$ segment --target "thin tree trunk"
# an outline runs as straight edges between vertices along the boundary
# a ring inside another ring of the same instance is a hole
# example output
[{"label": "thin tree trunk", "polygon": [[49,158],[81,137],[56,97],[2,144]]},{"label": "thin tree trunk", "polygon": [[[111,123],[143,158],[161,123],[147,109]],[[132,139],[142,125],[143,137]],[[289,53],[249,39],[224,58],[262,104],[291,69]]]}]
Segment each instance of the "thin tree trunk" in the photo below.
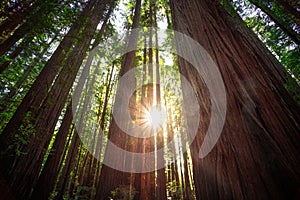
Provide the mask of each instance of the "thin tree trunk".
[{"label": "thin tree trunk", "polygon": [[[145,172],[141,174],[141,184],[140,199],[143,200],[147,200],[155,198],[155,176],[152,180],[152,173],[154,172]],[[153,35],[152,27],[153,23],[153,4],[151,0],[150,3],[149,18],[150,22],[149,26],[151,27],[149,31],[149,45],[148,54],[149,58],[148,67],[148,72],[147,76],[149,77],[150,81],[151,82],[152,82],[154,78],[153,75],[153,41],[152,39]],[[146,109],[151,109],[154,104],[154,85],[153,83],[148,83],[146,89],[147,87],[147,93],[146,91],[147,98],[143,97],[141,98],[145,98],[146,105]],[[150,150],[155,148],[154,147],[154,137],[150,137],[148,138],[143,138],[142,147],[142,153],[146,154],[152,151]],[[144,159],[145,159],[144,164],[148,161],[145,160],[148,159],[146,155]],[[146,171],[148,166],[144,166],[142,167],[146,169]]]},{"label": "thin tree trunk", "polygon": [[[75,165],[75,159],[72,159],[70,163],[73,163],[66,169],[64,169],[65,176],[67,176],[67,179],[60,183],[61,190],[60,191],[60,195],[62,195],[66,190],[66,182],[69,181],[70,183],[69,191],[68,192],[70,197],[71,197],[76,187],[75,186],[75,179],[77,175],[79,178],[79,183],[82,183],[84,171],[85,166],[89,156],[89,155],[88,151],[84,157],[84,161],[80,169],[79,164],[80,157],[78,156],[77,155],[78,149],[77,144],[75,147],[76,149],[72,156],[77,158],[78,162],[76,166]],[[90,84],[88,84],[86,89],[88,94],[85,97],[83,101],[83,107],[81,113],[79,117],[78,123],[76,127],[76,134],[80,134],[84,127],[85,122],[85,118],[89,104],[91,95],[92,89]],[[73,168],[76,167],[77,169],[73,171],[77,171],[76,172],[72,179],[68,181],[70,174],[71,170],[75,169]],[[95,80],[95,75],[91,81],[92,82],[96,81]],[[87,65],[89,66],[91,64],[92,60],[89,61],[91,62]]]},{"label": "thin tree trunk", "polygon": [[70,175],[71,171],[74,169],[76,162],[75,162],[78,157],[78,151],[80,144],[80,139],[76,131],[74,131],[72,139],[70,148],[66,159],[65,164],[62,171],[61,177],[57,185],[56,190],[58,194],[57,195],[57,199],[63,199],[64,192],[65,192]]},{"label": "thin tree trunk", "polygon": [[[155,57],[156,85],[156,90],[155,88],[156,94],[156,103],[158,106],[161,105],[160,81],[160,70],[159,57],[158,38],[158,34],[156,29],[155,30]],[[157,170],[156,186],[156,194],[155,198],[158,199],[167,199],[166,194],[166,179],[165,168],[163,168]],[[166,147],[165,146],[164,141],[164,136],[163,132],[166,130],[162,130],[156,134],[156,143],[157,149]],[[157,15],[156,9],[157,5],[154,5],[154,21],[155,27],[157,28],[157,20],[156,14]],[[160,157],[156,156],[156,162],[166,162],[164,161],[164,157],[163,155]],[[157,1],[154,2],[157,3]]]},{"label": "thin tree trunk", "polygon": [[[111,168],[105,165],[102,165],[101,172],[97,189],[96,198],[98,200],[107,198],[112,190],[121,185],[130,185],[128,178],[130,175],[129,173],[125,173]],[[117,126],[116,122],[112,119],[109,130],[109,140],[125,150],[126,148],[126,144],[129,139],[126,134],[123,133],[121,129]],[[120,72],[120,77],[134,67],[135,51],[132,51],[125,54],[122,61]],[[141,4],[141,0],[137,0],[136,2],[133,21],[132,25],[132,29],[138,28],[140,17]],[[129,37],[129,41],[128,45],[132,47],[136,47],[137,43],[137,35],[132,33]],[[108,156],[106,152],[104,159]],[[116,95],[120,95],[117,91]]]},{"label": "thin tree trunk", "polygon": [[[296,9],[298,8],[294,8],[288,1],[284,0],[275,0],[275,1],[284,11],[297,25],[299,28],[300,26],[300,14],[299,10]],[[298,3],[299,5],[299,2]]]},{"label": "thin tree trunk", "polygon": [[[108,72],[106,82],[107,88],[106,88],[104,100],[103,105],[102,113],[100,113],[101,111],[101,103],[99,106],[98,114],[97,118],[97,122],[100,123],[100,129],[96,129],[94,133],[98,135],[95,150],[93,166],[92,165],[91,179],[93,179],[93,184],[94,188],[98,188],[100,168],[101,163],[100,162],[102,152],[102,146],[104,142],[102,134],[104,129],[106,119],[105,118],[107,114],[107,110],[108,102],[109,98],[110,98],[113,85],[113,76],[115,63],[114,65],[114,62],[110,72]],[[93,195],[92,198],[95,199],[95,195]]]},{"label": "thin tree trunk", "polygon": [[264,6],[264,4],[259,2],[255,0],[248,0],[257,7],[259,8],[269,16],[271,20],[275,22],[296,44],[300,45],[300,37],[298,33],[294,31],[292,27],[291,27],[280,19],[274,14],[272,10],[266,6]]},{"label": "thin tree trunk", "polygon": [[[23,7],[20,2],[17,2],[14,7],[9,8],[4,12],[2,13],[7,13],[7,15],[6,16],[1,13],[0,17],[8,17],[1,23],[0,28],[0,34],[1,32],[0,39],[0,44],[2,44],[16,29],[26,21],[26,17],[30,14],[33,13],[38,6],[38,4],[36,0],[32,1],[30,1],[26,2],[26,0],[23,4]],[[22,9],[23,10],[18,10],[18,6],[19,8],[21,5]]]}]

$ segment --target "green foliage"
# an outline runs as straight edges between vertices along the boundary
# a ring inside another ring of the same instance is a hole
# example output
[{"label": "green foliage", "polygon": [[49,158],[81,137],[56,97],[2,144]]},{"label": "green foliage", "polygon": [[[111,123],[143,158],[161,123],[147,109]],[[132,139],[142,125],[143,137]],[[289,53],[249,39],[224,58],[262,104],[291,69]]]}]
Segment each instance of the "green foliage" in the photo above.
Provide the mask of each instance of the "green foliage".
[{"label": "green foliage", "polygon": [[91,195],[91,194],[95,193],[95,189],[94,187],[84,186],[78,186],[77,189],[74,200],[89,200]]},{"label": "green foliage", "polygon": [[24,120],[24,126],[23,124],[20,128],[20,133],[14,135],[13,143],[9,146],[8,145],[8,150],[12,150],[13,151],[13,155],[10,156],[18,155],[16,156],[26,155],[27,153],[22,151],[23,146],[29,143],[29,136],[34,135],[35,133],[35,129],[33,125],[32,124],[32,116],[30,112],[27,112],[25,117]]},{"label": "green foliage", "polygon": [[116,188],[112,191],[111,190],[110,197],[111,198],[115,200],[133,200],[135,195],[137,194],[137,192],[134,188],[127,185],[120,185],[120,186]]},{"label": "green foliage", "polygon": [[181,186],[176,185],[176,181],[174,180],[171,182],[167,183],[166,187],[167,189],[167,191],[169,191],[171,195],[172,198],[175,199],[182,199],[182,197],[183,191]]}]

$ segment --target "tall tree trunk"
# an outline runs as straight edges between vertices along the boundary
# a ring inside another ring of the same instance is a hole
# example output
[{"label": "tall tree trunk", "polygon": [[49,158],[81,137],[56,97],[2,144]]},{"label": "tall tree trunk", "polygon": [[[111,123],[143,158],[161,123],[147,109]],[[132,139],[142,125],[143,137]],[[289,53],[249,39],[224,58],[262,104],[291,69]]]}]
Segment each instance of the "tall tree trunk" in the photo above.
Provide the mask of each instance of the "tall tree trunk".
[{"label": "tall tree trunk", "polygon": [[91,0],[84,10],[79,21],[74,24],[69,31],[46,64],[43,69],[38,76],[30,89],[25,96],[11,119],[3,131],[0,137],[0,151],[2,155],[7,150],[8,146],[13,144],[14,137],[22,123],[24,123],[24,119],[27,113],[36,113],[39,108],[46,97],[49,90],[58,73],[59,73],[62,67],[62,63],[64,63],[65,59],[69,54],[72,46],[76,42],[76,38],[78,38],[80,30],[82,30],[81,23],[82,21],[87,15],[91,10],[96,0]]},{"label": "tall tree trunk", "polygon": [[275,22],[296,44],[300,45],[300,37],[298,33],[291,27],[285,22],[280,18],[275,15],[274,11],[272,11],[269,7],[265,6],[263,2],[258,1],[254,0],[248,0],[257,7],[259,8],[269,16],[271,20]]},{"label": "tall tree trunk", "polygon": [[[156,82],[156,89],[155,87],[156,95],[156,103],[159,107],[161,104],[160,81],[160,68],[159,57],[158,36],[157,30],[156,28],[154,33],[155,37],[155,64],[156,78],[155,76]],[[155,198],[158,199],[167,199],[166,194],[166,179],[165,168],[163,168],[157,170],[156,185],[156,190],[155,188],[156,193]],[[156,135],[156,143],[157,149],[164,148],[165,144],[164,143],[164,131],[167,131],[165,130],[160,130]],[[154,24],[157,29],[157,27],[157,5],[154,5]],[[164,160],[164,156],[159,156],[161,157],[156,156],[156,163],[159,162],[165,162]],[[154,2],[157,4],[157,1]]]},{"label": "tall tree trunk", "polygon": [[[147,84],[146,91],[146,97],[143,97],[146,105],[145,106],[146,109],[151,109],[154,104],[154,84],[152,83],[151,82],[154,81],[153,70],[153,32],[152,28],[153,22],[153,1],[151,0],[148,2],[150,3],[149,8],[149,18],[150,22],[149,27],[151,27],[149,31],[149,44],[148,55],[149,59],[148,66],[148,72],[147,76],[150,82],[150,83]],[[141,184],[140,199],[147,200],[155,198],[155,176],[151,175],[155,172],[143,172],[145,173],[141,173]],[[154,150],[154,137],[150,137],[148,138],[143,138],[142,145],[142,154],[143,152],[146,156],[150,151],[151,153],[151,149]],[[145,161],[143,163],[144,166],[143,167],[146,171],[149,166],[147,166],[147,156],[144,157]],[[148,127],[151,128],[151,125]],[[155,130],[150,130],[153,131]]]},{"label": "tall tree trunk", "polygon": [[[48,16],[52,16],[50,15],[54,10],[56,5],[59,4],[60,0],[56,0],[53,2],[49,1],[41,2],[37,2],[38,5],[36,5],[37,9],[38,10],[34,11],[34,5],[33,8],[34,13],[30,13],[29,19],[28,19],[13,32],[13,34],[8,33],[9,37],[0,43],[0,55],[2,55],[9,51],[11,47],[15,44],[21,39],[28,35],[29,37],[33,37],[36,33],[35,32],[39,32],[36,30],[43,30],[43,27],[41,26],[42,22],[42,20],[48,19]],[[32,31],[33,29],[34,31],[33,33]]]},{"label": "tall tree trunk", "polygon": [[251,36],[241,34],[238,24],[234,23],[222,8],[207,0],[177,1],[171,0],[171,7],[175,30],[181,31],[191,37],[205,48],[215,61],[222,75],[227,91],[227,106],[228,110],[224,127],[218,142],[212,151],[203,159],[199,159],[199,150],[206,132],[210,118],[210,103],[208,90],[189,64],[183,60],[179,59],[180,72],[190,79],[195,91],[199,94],[200,114],[202,118],[197,135],[191,146],[192,159],[197,198],[202,199],[292,199],[299,186],[299,123],[299,108],[292,98],[285,89],[283,80],[278,77],[278,69],[283,66],[276,66],[270,57],[270,53],[259,48],[259,44],[255,46],[248,40]]},{"label": "tall tree trunk", "polygon": [[[97,26],[101,18],[106,5],[105,2],[96,1],[92,11],[87,16],[85,27],[85,36],[77,43],[67,59],[64,67],[58,76],[49,93],[37,113],[33,113],[33,118],[30,123],[34,124],[34,132],[35,136],[30,138],[29,142],[23,150],[29,154],[26,156],[19,157],[16,167],[13,172],[18,175],[17,177],[12,174],[10,175],[13,176],[12,186],[19,195],[25,198],[28,196],[30,189],[35,183],[45,152],[44,147],[47,147],[50,141],[58,118],[63,108],[69,92],[81,64],[85,56],[89,46],[90,42],[94,35]],[[29,179],[31,184],[27,184]],[[23,170],[25,166],[26,171]],[[53,102],[57,102],[54,105]]]},{"label": "tall tree trunk", "polygon": [[[115,82],[115,78],[113,79],[114,70],[115,66],[115,63],[113,63],[113,65],[111,69],[108,82],[106,85],[107,85],[107,90],[106,88],[105,95],[103,105],[102,113],[100,113],[101,111],[101,105],[99,105],[98,116],[97,115],[98,119],[97,122],[100,123],[100,129],[96,129],[95,132],[96,135],[98,132],[98,135],[95,152],[94,152],[95,157],[99,159],[96,160],[95,158],[92,169],[95,170],[94,174],[94,182],[93,184],[95,188],[98,188],[100,174],[101,164],[99,160],[102,158],[102,154],[103,148],[100,149],[99,147],[104,144],[104,138],[100,135],[101,133],[100,130],[102,130],[104,130],[105,125],[105,121],[108,121],[104,118],[108,115],[107,110],[108,105],[108,101],[111,96],[113,87],[113,83]],[[92,197],[95,198],[97,197]]]},{"label": "tall tree trunk", "polygon": [[52,191],[54,187],[60,164],[62,158],[61,157],[65,148],[65,143],[66,145],[68,133],[72,122],[73,116],[72,104],[77,105],[81,93],[87,77],[88,76],[94,55],[91,51],[88,58],[78,83],[74,92],[74,97],[67,107],[65,115],[61,126],[58,132],[54,143],[51,152],[54,152],[49,155],[37,182],[35,189],[31,198],[36,199],[47,199]]},{"label": "tall tree trunk", "polygon": [[[116,188],[122,185],[130,185],[128,178],[131,175],[128,173],[122,172],[104,165],[101,167],[101,172],[97,189],[96,198],[98,200],[108,198],[110,192]],[[113,118],[110,125],[108,139],[112,142],[125,150],[126,150],[126,144],[129,140],[126,133],[124,134],[122,130],[118,126]],[[120,78],[127,72],[134,67],[135,51],[132,51],[125,54],[122,61],[120,72]],[[132,29],[138,28],[140,19],[141,0],[137,0],[135,6],[134,16],[133,18]],[[136,35],[134,31],[129,36],[129,40],[128,44],[132,47],[136,47],[137,43],[137,39],[138,35]],[[106,159],[110,156],[106,153],[104,159]],[[120,95],[118,90],[116,95]]]},{"label": "tall tree trunk", "polygon": [[[88,173],[86,177],[86,185],[92,188],[96,188],[97,186],[98,172],[97,165],[99,164],[101,156],[101,149],[98,148],[103,145],[103,137],[99,136],[99,131],[100,130],[96,129],[94,135],[94,140],[95,146],[93,146],[94,156],[92,157],[92,161],[90,165],[89,166]],[[107,116],[108,102],[110,98],[111,90],[113,85],[112,85],[114,69],[115,64],[113,63],[112,67],[108,70],[106,79],[105,83],[106,87],[104,98],[102,113],[100,113],[100,107],[99,110],[98,116],[97,122],[98,122],[96,126],[98,126],[98,123],[100,123],[100,129],[104,131],[105,121],[106,121],[105,117]],[[91,199],[95,199],[95,195],[92,191],[89,198]]]},{"label": "tall tree trunk", "polygon": [[[0,44],[1,44],[21,25],[26,21],[26,17],[34,12],[38,6],[38,4],[37,0],[32,0],[34,1],[24,1],[23,6],[20,1],[15,4],[16,5],[6,9],[3,13],[7,13],[7,15],[2,17],[6,17],[6,19],[1,23],[0,28],[0,34],[1,32],[0,39]],[[1,18],[2,16],[2,12],[0,16]],[[17,8],[22,7],[19,9]]]},{"label": "tall tree trunk", "polygon": [[[280,4],[280,6],[284,11],[298,26],[299,28],[300,26],[300,14],[299,10],[291,5],[290,2],[289,2],[285,0],[275,0],[276,4],[277,2],[279,6]],[[299,2],[298,3],[299,5]]]},{"label": "tall tree trunk", "polygon": [[74,168],[76,164],[76,158],[78,158],[78,152],[80,144],[80,139],[75,129],[73,135],[70,148],[68,152],[68,154],[66,158],[65,165],[63,166],[62,173],[60,179],[57,184],[56,188],[55,188],[58,194],[57,195],[57,199],[63,199],[64,192],[66,191],[67,186],[71,172]]}]

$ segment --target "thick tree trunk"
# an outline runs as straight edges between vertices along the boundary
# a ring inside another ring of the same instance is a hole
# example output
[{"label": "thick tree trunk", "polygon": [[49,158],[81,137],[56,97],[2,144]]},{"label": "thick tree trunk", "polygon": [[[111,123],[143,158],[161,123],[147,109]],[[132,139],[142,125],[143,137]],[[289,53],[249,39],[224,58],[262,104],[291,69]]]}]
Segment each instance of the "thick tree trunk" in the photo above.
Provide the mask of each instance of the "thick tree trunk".
[{"label": "thick tree trunk", "polygon": [[14,137],[22,123],[24,123],[24,118],[26,117],[26,113],[36,113],[39,108],[46,97],[49,90],[61,68],[68,54],[69,55],[72,44],[76,43],[76,40],[79,36],[79,32],[81,29],[81,23],[83,19],[91,10],[96,0],[92,0],[86,7],[82,15],[80,20],[72,26],[70,30],[64,38],[44,67],[30,89],[25,96],[11,119],[3,131],[0,137],[0,152],[4,152],[7,150],[8,146],[13,144]]},{"label": "thick tree trunk", "polygon": [[67,107],[65,115],[60,128],[58,132],[54,143],[51,152],[53,152],[49,155],[41,173],[38,180],[32,196],[31,198],[36,199],[47,199],[52,191],[54,187],[57,176],[59,172],[59,169],[63,153],[67,139],[68,133],[73,119],[73,115],[72,104],[77,105],[81,93],[87,77],[89,73],[94,53],[90,53],[90,54],[87,60],[86,65],[83,70],[78,83],[74,92],[74,97]]},{"label": "thick tree trunk", "polygon": [[[106,5],[105,2],[96,1],[95,5],[87,16],[84,32],[84,37],[77,43],[67,59],[64,67],[56,79],[47,97],[41,106],[37,113],[33,113],[33,118],[31,122],[34,126],[34,132],[35,136],[30,138],[30,141],[23,150],[29,154],[18,158],[18,162],[14,170],[14,174],[18,174],[17,177],[12,174],[13,177],[12,186],[18,194],[24,198],[28,195],[31,188],[34,185],[39,172],[45,151],[45,147],[47,148],[50,141],[58,118],[63,108],[70,89],[73,84],[75,77],[88,49],[90,42],[94,35],[97,26],[101,18]],[[26,172],[24,172],[24,167],[26,168]],[[57,102],[54,105],[53,102]]]},{"label": "thick tree trunk", "polygon": [[253,45],[249,39],[254,37],[248,33],[244,35],[240,32],[241,28],[219,7],[212,2],[207,0],[195,1],[172,0],[171,5],[172,14],[175,29],[188,35],[204,47],[216,62],[221,73],[227,90],[227,115],[225,123],[220,139],[212,151],[203,159],[199,159],[199,150],[206,132],[210,118],[210,103],[208,90],[202,80],[197,76],[197,72],[184,60],[179,59],[179,65],[182,74],[189,78],[199,99],[202,120],[196,137],[191,146],[192,159],[197,198],[202,199],[292,199],[299,188],[299,127],[300,115],[299,108],[283,86],[284,81],[279,72],[283,67],[275,64],[269,52],[261,50],[260,43]]}]

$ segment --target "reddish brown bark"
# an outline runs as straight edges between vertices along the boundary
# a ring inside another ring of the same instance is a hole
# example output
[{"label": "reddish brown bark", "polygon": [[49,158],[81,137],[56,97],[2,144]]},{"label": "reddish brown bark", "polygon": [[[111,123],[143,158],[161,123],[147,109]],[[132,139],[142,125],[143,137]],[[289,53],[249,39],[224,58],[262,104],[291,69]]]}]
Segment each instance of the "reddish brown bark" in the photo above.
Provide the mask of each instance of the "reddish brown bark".
[{"label": "reddish brown bark", "polygon": [[73,118],[72,104],[77,105],[81,93],[87,77],[89,73],[93,57],[93,53],[90,53],[86,65],[83,70],[78,83],[74,92],[74,97],[67,107],[65,115],[60,128],[58,132],[54,143],[51,152],[52,152],[48,157],[46,162],[40,175],[33,193],[31,198],[36,199],[47,199],[54,187],[57,176],[59,172],[61,162],[64,149],[66,144],[69,131]]},{"label": "reddish brown bark", "polygon": [[[34,36],[39,32],[45,32],[45,28],[41,25],[44,19],[45,20],[49,18],[47,17],[52,15],[50,15],[54,10],[56,5],[59,4],[59,0],[55,0],[54,2],[47,1],[42,3],[36,2],[38,3],[34,4],[32,10],[29,10],[27,14],[30,14],[27,20],[23,23],[24,19],[20,18],[18,18],[15,22],[15,19],[12,23],[17,27],[20,22],[21,24],[15,31],[11,30],[12,34],[10,32],[6,33],[4,29],[3,32],[9,36],[0,43],[0,55],[2,55],[9,51],[18,41],[26,36],[32,37]],[[35,7],[37,7],[37,8],[35,12]]]},{"label": "reddish brown bark", "polygon": [[[97,26],[101,18],[106,5],[106,2],[97,2],[97,0],[92,8],[90,13],[88,13],[85,25],[85,36],[77,43],[67,59],[63,68],[52,87],[44,102],[42,102],[40,111],[38,108],[37,113],[33,113],[33,120],[31,121],[34,126],[35,137],[31,137],[29,143],[23,150],[29,155],[20,157],[14,171],[18,176],[13,178],[12,184],[14,189],[19,196],[26,198],[31,188],[35,183],[36,178],[38,174],[45,151],[45,146],[47,149],[58,118],[64,106],[67,96],[82,62],[88,49],[91,39],[92,39]],[[26,171],[23,170],[25,166]],[[53,102],[57,102],[54,105]]]},{"label": "reddish brown bark", "polygon": [[68,186],[67,186],[71,173],[71,171],[75,168],[76,164],[76,157],[78,160],[78,152],[80,144],[80,139],[76,131],[76,129],[73,134],[73,135],[70,148],[68,152],[68,154],[65,161],[65,165],[63,167],[61,176],[55,189],[56,189],[57,193],[57,199],[63,199],[63,195],[66,193]]},{"label": "reddish brown bark", "polygon": [[[64,38],[43,69],[22,101],[22,102],[18,107],[12,118],[3,131],[1,135],[1,140],[0,151],[2,152],[6,151],[7,147],[13,143],[14,136],[23,122],[25,115],[29,112],[36,113],[45,99],[50,88],[57,75],[61,69],[64,62],[66,58],[70,51],[72,44],[76,43],[76,38],[80,37],[79,32],[81,29],[81,20],[73,25],[68,33]],[[95,2],[93,0],[88,4],[83,12],[82,17],[83,19],[89,13]]]},{"label": "reddish brown bark", "polygon": [[[102,165],[101,172],[97,189],[96,198],[98,200],[107,198],[114,189],[123,185],[130,185],[128,177],[131,177],[130,173],[125,173],[111,168],[105,165]],[[109,130],[109,140],[124,150],[128,149],[127,143],[129,139],[117,125],[113,118],[111,122]],[[120,73],[120,77],[134,67],[135,51],[132,51],[125,54],[121,66]],[[136,2],[133,21],[132,25],[132,29],[138,28],[140,18],[141,0],[137,0]],[[132,47],[136,47],[137,43],[137,35],[133,33],[133,34],[129,35],[129,40],[128,44]],[[105,157],[110,156],[110,155],[105,154]],[[117,91],[116,95],[120,95]]]},{"label": "reddish brown bark", "polygon": [[299,136],[299,108],[290,95],[284,88],[284,79],[281,72],[283,67],[275,63],[270,53],[261,47],[261,43],[250,44],[254,41],[252,35],[245,31],[236,23],[219,7],[213,2],[206,0],[180,1],[171,1],[172,15],[175,29],[188,35],[204,47],[216,62],[221,73],[227,90],[227,114],[225,124],[220,139],[212,151],[203,159],[199,159],[199,150],[206,132],[210,116],[210,102],[208,90],[193,68],[185,60],[179,59],[180,72],[188,77],[194,87],[194,91],[198,94],[202,120],[196,137],[191,146],[196,194],[197,198],[206,199],[292,199],[299,188]]}]

